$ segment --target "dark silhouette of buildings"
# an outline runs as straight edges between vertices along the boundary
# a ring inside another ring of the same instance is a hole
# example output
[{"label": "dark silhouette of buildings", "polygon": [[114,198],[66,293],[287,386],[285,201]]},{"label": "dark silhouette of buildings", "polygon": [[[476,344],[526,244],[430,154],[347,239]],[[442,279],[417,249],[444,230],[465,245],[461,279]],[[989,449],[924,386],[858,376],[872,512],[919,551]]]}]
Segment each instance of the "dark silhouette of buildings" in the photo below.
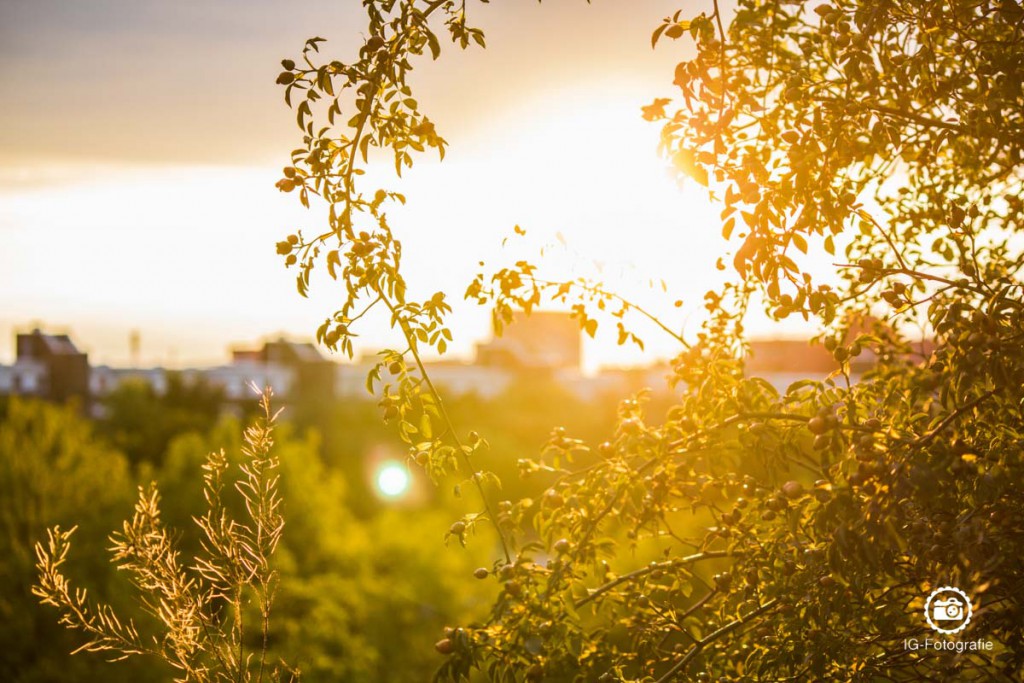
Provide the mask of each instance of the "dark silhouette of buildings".
[{"label": "dark silhouette of buildings", "polygon": [[[25,395],[61,402],[76,398],[91,412],[101,411],[104,398],[126,382],[146,383],[158,396],[166,393],[172,374],[187,384],[203,382],[220,390],[229,405],[253,400],[253,387],[272,387],[279,400],[311,406],[335,400],[372,400],[365,387],[366,375],[378,358],[371,354],[351,362],[338,362],[323,355],[314,344],[277,338],[258,347],[233,349],[231,363],[208,367],[182,369],[90,366],[87,355],[78,349],[67,334],[46,334],[37,329],[17,336],[17,359],[13,365],[0,365],[0,395]],[[596,374],[585,374],[581,366],[581,332],[578,321],[567,313],[534,311],[530,316],[519,315],[498,335],[477,345],[474,360],[436,360],[428,363],[432,380],[448,394],[495,397],[519,379],[553,381],[585,400],[623,394],[644,387],[664,390],[670,369],[666,362],[640,368],[607,368]],[[805,379],[823,379],[839,367],[826,349],[803,340],[753,340],[746,360],[748,373],[766,379],[782,392],[790,383]],[[876,361],[866,349],[852,369],[858,374]]]},{"label": "dark silhouette of buildings", "polygon": [[37,328],[28,333],[16,334],[16,359],[14,365],[0,369],[0,393],[34,396],[57,402],[65,402],[74,398],[87,404],[90,395],[89,386],[90,369],[87,354],[78,349],[67,334],[46,334]]},{"label": "dark silhouette of buildings", "polygon": [[236,349],[232,351],[232,365],[236,367],[252,366],[270,368],[284,368],[292,374],[289,391],[294,396],[300,396],[305,400],[329,400],[335,396],[335,381],[337,364],[322,356],[314,344],[305,342],[295,342],[282,339],[267,341],[260,349]]}]

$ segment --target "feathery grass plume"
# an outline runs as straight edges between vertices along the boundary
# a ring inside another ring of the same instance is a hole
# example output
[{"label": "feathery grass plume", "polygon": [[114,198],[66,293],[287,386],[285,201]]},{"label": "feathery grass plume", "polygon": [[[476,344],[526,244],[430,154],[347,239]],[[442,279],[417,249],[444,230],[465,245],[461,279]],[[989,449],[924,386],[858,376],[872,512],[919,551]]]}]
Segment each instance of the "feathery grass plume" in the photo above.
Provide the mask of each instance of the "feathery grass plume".
[{"label": "feathery grass plume", "polygon": [[[138,592],[139,605],[155,620],[156,632],[144,636],[133,621],[120,619],[110,606],[90,600],[85,588],[73,588],[63,572],[74,530],[49,529],[47,542],[36,544],[38,579],[32,593],[60,611],[60,623],[87,636],[76,652],[103,652],[114,662],[136,655],[149,655],[165,662],[178,672],[176,680],[202,683],[298,680],[298,673],[283,662],[268,663],[268,636],[278,575],[270,563],[283,531],[277,457],[272,455],[274,425],[278,413],[272,412],[270,388],[261,391],[261,414],[245,431],[241,462],[234,474],[224,450],[211,453],[203,465],[206,511],[193,519],[202,533],[200,554],[187,563],[174,544],[178,532],[163,525],[160,515],[160,496],[154,484],[141,488],[133,515],[111,538],[112,564],[127,573]],[[245,510],[242,520],[234,518],[225,499],[233,487]],[[248,620],[254,609],[258,619]]]}]

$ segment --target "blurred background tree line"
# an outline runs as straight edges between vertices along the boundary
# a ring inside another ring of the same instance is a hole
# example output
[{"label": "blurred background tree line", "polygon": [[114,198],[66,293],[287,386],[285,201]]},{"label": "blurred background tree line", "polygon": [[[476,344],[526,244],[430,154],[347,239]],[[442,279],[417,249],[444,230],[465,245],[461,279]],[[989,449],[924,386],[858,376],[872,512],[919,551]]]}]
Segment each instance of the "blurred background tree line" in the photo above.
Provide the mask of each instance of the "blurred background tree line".
[{"label": "blurred background tree line", "polygon": [[[392,430],[382,424],[372,401],[287,406],[275,449],[281,461],[286,533],[276,559],[282,575],[274,621],[273,646],[310,681],[418,681],[438,664],[432,647],[442,626],[469,618],[488,602],[486,585],[472,579],[474,568],[486,562],[486,549],[445,548],[441,539],[462,506],[448,494],[453,481],[439,494],[429,484],[419,487],[420,498],[411,502],[382,500],[372,486],[367,453],[376,448],[403,450]],[[201,465],[211,450],[238,451],[242,423],[251,417],[257,403],[227,412],[221,394],[211,386],[172,379],[166,393],[157,396],[148,385],[127,383],[109,396],[103,420],[88,420],[77,408],[12,397],[0,402],[0,558],[0,678],[6,681],[168,681],[171,669],[138,657],[109,666],[100,655],[70,655],[81,643],[81,635],[67,632],[28,590],[36,579],[34,546],[52,525],[79,526],[71,556],[71,577],[128,616],[146,622],[128,588],[108,559],[108,536],[129,515],[138,485],[156,481],[160,489],[165,523],[184,532],[179,542],[186,553],[196,547],[192,517],[203,507]],[[586,404],[554,386],[532,383],[510,387],[506,394],[491,401],[468,396],[452,404],[453,413],[488,430],[511,496],[530,494],[530,482],[520,483],[514,468],[517,457],[536,451],[548,438],[553,419],[596,437],[614,413],[614,403]]]}]

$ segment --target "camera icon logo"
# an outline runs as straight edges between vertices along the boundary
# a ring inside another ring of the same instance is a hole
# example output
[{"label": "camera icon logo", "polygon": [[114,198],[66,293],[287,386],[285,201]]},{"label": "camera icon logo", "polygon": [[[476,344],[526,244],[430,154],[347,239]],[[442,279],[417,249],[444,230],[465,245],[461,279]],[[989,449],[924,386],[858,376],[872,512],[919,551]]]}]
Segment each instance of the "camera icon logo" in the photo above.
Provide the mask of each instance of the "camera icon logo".
[{"label": "camera icon logo", "polygon": [[963,630],[970,622],[973,612],[971,601],[965,592],[958,588],[950,586],[943,586],[932,591],[927,600],[924,608],[925,618],[929,626],[936,631],[945,634],[954,634]]}]

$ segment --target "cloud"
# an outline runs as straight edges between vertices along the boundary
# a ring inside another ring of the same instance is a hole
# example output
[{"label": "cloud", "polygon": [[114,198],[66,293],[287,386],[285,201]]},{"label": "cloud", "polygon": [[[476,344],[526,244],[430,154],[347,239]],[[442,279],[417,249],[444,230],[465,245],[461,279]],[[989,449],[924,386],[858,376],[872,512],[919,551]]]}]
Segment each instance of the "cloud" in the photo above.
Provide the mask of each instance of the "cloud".
[{"label": "cloud", "polygon": [[[296,55],[305,39],[319,33],[330,40],[325,49],[343,59],[355,53],[364,23],[358,3],[329,0],[283,3],[278,0],[75,0],[35,0],[0,3],[0,149],[4,150],[0,164],[77,159],[155,163],[260,163],[279,159],[296,144],[297,133],[274,80],[280,58]],[[422,103],[454,143],[459,132],[486,129],[490,118],[539,93],[556,99],[562,86],[584,81],[595,82],[610,74],[652,84],[669,83],[674,54],[649,50],[649,31],[674,3],[661,0],[644,3],[598,2],[593,6],[577,3],[470,5],[470,19],[488,31],[489,49],[463,54],[451,45],[438,64],[421,63],[413,74]]]}]

